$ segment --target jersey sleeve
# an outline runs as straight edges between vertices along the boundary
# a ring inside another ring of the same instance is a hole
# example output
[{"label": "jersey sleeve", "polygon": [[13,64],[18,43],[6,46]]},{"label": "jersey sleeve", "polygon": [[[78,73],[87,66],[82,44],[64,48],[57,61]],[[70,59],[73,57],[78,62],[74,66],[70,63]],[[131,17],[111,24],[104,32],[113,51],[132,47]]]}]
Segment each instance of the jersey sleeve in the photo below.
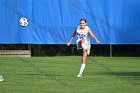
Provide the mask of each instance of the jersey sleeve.
[{"label": "jersey sleeve", "polygon": [[91,30],[90,29],[87,25],[86,28],[87,30]]}]

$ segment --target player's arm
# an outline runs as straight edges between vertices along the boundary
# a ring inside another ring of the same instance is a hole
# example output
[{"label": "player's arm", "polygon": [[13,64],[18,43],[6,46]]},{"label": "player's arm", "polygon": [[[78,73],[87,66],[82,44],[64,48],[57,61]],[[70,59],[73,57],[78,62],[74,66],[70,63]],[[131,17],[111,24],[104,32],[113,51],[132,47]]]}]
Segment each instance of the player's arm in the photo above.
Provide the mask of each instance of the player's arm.
[{"label": "player's arm", "polygon": [[75,30],[71,37],[69,43],[68,41],[67,46],[69,46],[74,38],[76,34],[76,28]]},{"label": "player's arm", "polygon": [[96,42],[96,43],[100,43],[100,42],[92,32],[89,28],[88,32]]}]

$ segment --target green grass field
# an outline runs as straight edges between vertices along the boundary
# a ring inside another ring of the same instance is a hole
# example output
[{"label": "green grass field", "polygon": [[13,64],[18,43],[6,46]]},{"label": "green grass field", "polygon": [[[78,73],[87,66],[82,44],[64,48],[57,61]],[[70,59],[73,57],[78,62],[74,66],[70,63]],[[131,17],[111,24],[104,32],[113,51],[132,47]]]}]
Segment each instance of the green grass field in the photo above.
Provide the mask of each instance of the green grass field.
[{"label": "green grass field", "polygon": [[9,58],[5,57],[1,57],[0,60],[0,74],[4,77],[4,81],[0,82],[0,93],[140,93],[140,58],[118,57],[114,57],[110,58],[106,57],[89,57],[87,61],[86,67],[82,78],[77,78],[76,75],[78,74],[81,60],[81,56],[65,56],[57,57],[59,56],[55,57],[42,57],[20,58],[15,58],[11,57]]}]

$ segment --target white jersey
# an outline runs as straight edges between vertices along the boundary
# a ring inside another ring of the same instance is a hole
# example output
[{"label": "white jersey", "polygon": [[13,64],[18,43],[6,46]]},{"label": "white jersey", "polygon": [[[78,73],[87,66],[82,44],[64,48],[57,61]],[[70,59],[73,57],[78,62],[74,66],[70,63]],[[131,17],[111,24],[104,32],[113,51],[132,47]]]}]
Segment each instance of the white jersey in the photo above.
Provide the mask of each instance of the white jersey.
[{"label": "white jersey", "polygon": [[78,26],[76,31],[78,38],[78,40],[76,41],[84,40],[87,45],[91,44],[90,43],[89,35],[88,30],[91,29],[87,26],[86,25],[84,29],[80,29],[82,28],[79,26]]}]

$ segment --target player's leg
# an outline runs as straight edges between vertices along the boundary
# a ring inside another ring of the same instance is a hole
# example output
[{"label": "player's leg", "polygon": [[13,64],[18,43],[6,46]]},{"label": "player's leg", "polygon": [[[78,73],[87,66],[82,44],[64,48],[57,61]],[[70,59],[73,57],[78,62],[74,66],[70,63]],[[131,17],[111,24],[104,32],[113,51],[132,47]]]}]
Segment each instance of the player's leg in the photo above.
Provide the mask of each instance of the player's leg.
[{"label": "player's leg", "polygon": [[87,55],[91,54],[90,53],[91,46],[89,42],[88,44],[86,41],[86,44],[84,40],[81,40],[81,45],[83,49],[83,50],[87,50]]},{"label": "player's leg", "polygon": [[82,77],[82,74],[85,68],[86,64],[87,55],[87,51],[83,51],[83,53],[81,65],[79,73],[77,76],[78,77]]},{"label": "player's leg", "polygon": [[84,40],[81,40],[81,45],[84,51],[88,49],[88,46],[86,45]]}]

